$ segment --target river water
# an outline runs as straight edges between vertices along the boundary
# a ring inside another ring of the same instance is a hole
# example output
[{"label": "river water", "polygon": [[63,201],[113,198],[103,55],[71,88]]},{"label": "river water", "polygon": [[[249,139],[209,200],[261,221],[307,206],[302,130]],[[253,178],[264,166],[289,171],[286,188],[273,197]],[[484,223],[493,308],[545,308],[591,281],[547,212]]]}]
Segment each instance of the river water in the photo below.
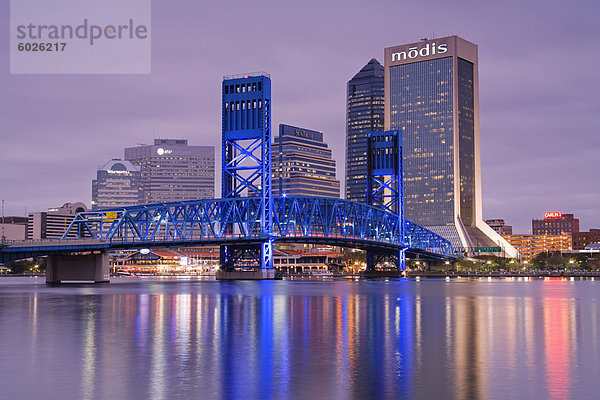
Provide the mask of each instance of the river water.
[{"label": "river water", "polygon": [[299,281],[222,281],[176,278],[113,278],[111,284],[46,286],[43,278],[0,278],[0,399],[441,399],[600,399],[600,284],[599,280],[483,279],[419,279]]}]

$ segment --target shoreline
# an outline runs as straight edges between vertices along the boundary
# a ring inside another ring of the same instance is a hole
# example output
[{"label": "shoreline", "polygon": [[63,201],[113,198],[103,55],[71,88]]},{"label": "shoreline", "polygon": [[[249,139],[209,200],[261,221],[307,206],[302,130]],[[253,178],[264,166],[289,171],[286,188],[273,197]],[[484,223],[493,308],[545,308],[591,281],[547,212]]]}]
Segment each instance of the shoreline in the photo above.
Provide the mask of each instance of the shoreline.
[{"label": "shoreline", "polygon": [[[577,271],[555,272],[544,271],[526,272],[482,272],[478,271],[456,272],[437,272],[407,271],[405,274],[404,271],[361,271],[361,273],[355,274],[339,274],[324,276],[316,276],[301,274],[284,275],[283,278],[301,279],[306,278],[328,279],[331,278],[600,278],[600,271]],[[111,274],[111,278],[120,277],[195,277],[210,277],[213,275],[177,274],[150,274],[126,276],[116,275]],[[36,273],[34,274],[6,274],[0,275],[0,278],[39,277],[45,277],[45,273]]]}]

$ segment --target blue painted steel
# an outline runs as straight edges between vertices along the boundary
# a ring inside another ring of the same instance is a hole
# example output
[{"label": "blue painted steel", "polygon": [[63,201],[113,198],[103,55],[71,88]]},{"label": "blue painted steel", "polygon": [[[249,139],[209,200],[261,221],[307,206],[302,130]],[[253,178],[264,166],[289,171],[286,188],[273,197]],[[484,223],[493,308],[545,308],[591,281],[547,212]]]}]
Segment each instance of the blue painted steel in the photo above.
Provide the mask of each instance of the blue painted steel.
[{"label": "blue painted steel", "polygon": [[398,248],[405,246],[401,222],[397,215],[363,204],[335,198],[292,196],[274,197],[271,228],[265,232],[261,219],[264,211],[264,201],[256,197],[202,200],[134,206],[78,213],[62,238],[74,233],[83,237],[135,244],[139,242],[158,242],[166,244],[173,242],[207,242],[256,243],[268,240],[333,239],[344,239],[385,244]]},{"label": "blue painted steel", "polygon": [[[367,179],[367,203],[397,215],[400,221],[404,221],[403,161],[402,152],[402,131],[392,131],[372,132],[367,135],[368,174]],[[389,253],[381,253],[367,252],[367,269],[374,270],[377,264],[383,261],[387,258],[391,261],[400,269],[405,269],[405,248],[397,252]],[[404,235],[404,223],[402,224]]]},{"label": "blue painted steel", "polygon": [[425,228],[413,223],[409,220],[405,220],[406,232],[406,241],[408,249],[417,249],[425,252],[448,257],[455,257],[455,255],[451,243],[446,239]]},{"label": "blue painted steel", "polygon": [[[260,199],[261,204],[258,210],[256,222],[264,240],[256,252],[230,248],[226,244],[221,249],[221,265],[227,268],[233,268],[239,254],[259,254],[256,261],[261,268],[273,268],[272,225],[271,144],[271,78],[265,73],[250,74],[224,77],[222,85],[222,198],[254,197]],[[233,226],[226,226],[225,230],[230,230]]]},{"label": "blue painted steel", "polygon": [[[201,200],[134,206],[78,213],[65,233],[62,240],[37,244],[33,242],[10,245],[0,251],[0,262],[57,252],[81,251],[168,246],[203,245],[225,245],[244,246],[261,244],[267,241],[324,243],[357,248],[388,250],[402,250],[407,246],[414,250],[444,257],[454,257],[450,243],[432,232],[405,220],[405,235],[402,235],[401,221],[398,215],[365,204],[333,198],[283,196],[274,198],[272,234],[265,234],[260,220],[265,203],[255,197]],[[79,239],[66,238],[74,232]]]},{"label": "blue painted steel", "polygon": [[392,131],[374,132],[368,134],[368,203],[386,210],[392,213],[398,214],[402,218],[404,218],[404,212],[403,201],[404,197],[403,184],[402,132],[396,130]]}]

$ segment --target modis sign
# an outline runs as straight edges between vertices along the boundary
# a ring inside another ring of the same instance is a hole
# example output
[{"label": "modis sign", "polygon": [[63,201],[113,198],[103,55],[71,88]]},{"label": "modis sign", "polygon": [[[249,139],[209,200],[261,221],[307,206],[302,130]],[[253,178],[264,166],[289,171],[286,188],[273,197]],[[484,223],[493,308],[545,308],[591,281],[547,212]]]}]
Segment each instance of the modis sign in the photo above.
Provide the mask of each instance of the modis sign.
[{"label": "modis sign", "polygon": [[438,55],[446,53],[448,50],[447,43],[437,44],[435,42],[431,43],[427,43],[420,47],[418,46],[414,46],[402,51],[391,53],[391,62],[401,61],[409,59],[415,59],[419,57],[426,57],[432,55]]},{"label": "modis sign", "polygon": [[555,219],[563,217],[561,212],[545,212],[544,214],[544,218],[547,219]]}]

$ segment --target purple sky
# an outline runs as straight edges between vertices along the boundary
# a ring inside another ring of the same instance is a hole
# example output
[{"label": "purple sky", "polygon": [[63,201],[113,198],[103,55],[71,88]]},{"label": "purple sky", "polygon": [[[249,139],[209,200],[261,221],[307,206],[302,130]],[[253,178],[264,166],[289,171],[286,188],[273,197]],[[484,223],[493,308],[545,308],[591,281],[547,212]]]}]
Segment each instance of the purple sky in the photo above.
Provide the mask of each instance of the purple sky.
[{"label": "purple sky", "polygon": [[323,131],[338,163],[338,179],[342,179],[344,162],[346,82],[373,56],[383,63],[383,48],[433,37],[456,34],[479,45],[480,101],[484,218],[503,218],[521,234],[531,229],[531,218],[541,218],[544,211],[572,212],[581,219],[581,228],[600,227],[600,130],[599,27],[600,3],[593,1],[508,1],[491,3],[479,1],[360,1],[246,2],[152,1],[152,75],[128,76],[9,75],[8,0],[0,4],[3,61],[0,76],[0,198],[6,200],[6,215],[19,215],[75,201],[91,202],[91,183],[97,167],[113,157],[122,157],[123,147],[152,142],[154,137],[188,138],[191,144],[220,146],[220,88],[222,75],[263,70],[270,72],[273,84],[273,127],[285,123]]}]

